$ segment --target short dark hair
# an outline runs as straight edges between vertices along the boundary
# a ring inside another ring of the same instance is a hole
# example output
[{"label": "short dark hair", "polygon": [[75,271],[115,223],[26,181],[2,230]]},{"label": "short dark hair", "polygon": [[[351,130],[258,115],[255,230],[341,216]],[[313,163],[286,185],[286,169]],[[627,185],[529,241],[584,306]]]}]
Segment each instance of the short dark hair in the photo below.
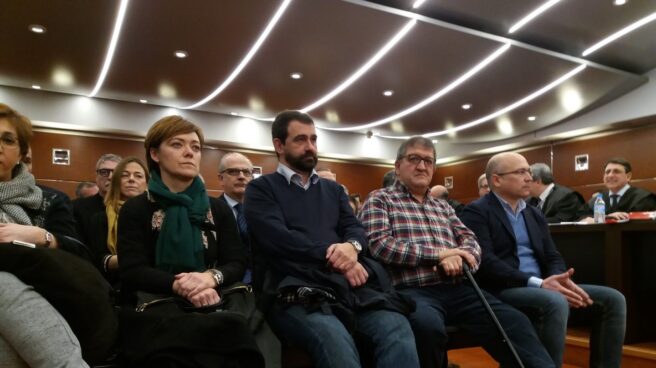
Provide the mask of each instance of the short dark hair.
[{"label": "short dark hair", "polygon": [[148,170],[151,171],[156,170],[159,174],[159,164],[152,159],[150,153],[150,149],[153,148],[158,149],[164,141],[174,136],[182,134],[195,133],[198,135],[199,141],[202,147],[204,143],[204,136],[202,130],[196,125],[180,116],[174,115],[162,118],[152,125],[147,133],[144,143],[144,146],[146,150],[146,155]]},{"label": "short dark hair", "polygon": [[80,198],[82,195],[82,191],[83,189],[93,187],[98,185],[95,182],[83,181],[77,185],[76,190],[75,189],[76,198]]},{"label": "short dark hair", "polygon": [[277,138],[284,144],[288,136],[288,127],[290,122],[295,120],[300,122],[304,124],[314,125],[313,119],[307,114],[303,112],[295,110],[287,110],[279,113],[275,118],[271,129],[272,135],[272,139]]},{"label": "short dark hair", "polygon": [[382,184],[382,188],[385,188],[390,186],[393,185],[396,179],[396,175],[395,170],[391,170],[384,174]]},{"label": "short dark hair", "polygon": [[397,152],[396,162],[398,161],[406,155],[408,148],[419,146],[424,148],[428,148],[432,149],[433,153],[433,158],[436,159],[436,152],[435,147],[431,139],[421,136],[414,136],[402,143]]},{"label": "short dark hair", "polygon": [[622,165],[625,169],[625,171],[628,175],[632,170],[631,164],[625,159],[620,157],[614,157],[610,159],[609,159],[604,166],[604,171],[608,165],[609,164],[615,164]]},{"label": "short dark hair", "polygon": [[536,163],[530,166],[532,177],[534,181],[539,179],[542,184],[548,185],[554,182],[553,174],[550,167],[544,163]]}]

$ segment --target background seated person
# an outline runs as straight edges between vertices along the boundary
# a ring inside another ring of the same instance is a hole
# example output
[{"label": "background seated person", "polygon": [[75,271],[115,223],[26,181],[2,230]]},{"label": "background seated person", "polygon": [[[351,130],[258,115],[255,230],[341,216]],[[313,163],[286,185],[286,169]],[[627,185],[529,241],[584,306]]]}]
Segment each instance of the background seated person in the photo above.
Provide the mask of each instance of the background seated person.
[{"label": "background seated person", "polygon": [[554,183],[553,175],[550,167],[544,163],[536,163],[531,165],[532,181],[529,185],[531,198],[529,204],[536,206],[542,211],[548,223],[556,223],[574,221],[578,219],[581,207],[585,202],[581,194],[566,187]]},{"label": "background seated person", "polygon": [[[628,212],[639,211],[652,211],[656,210],[656,196],[652,193],[640,188],[630,186],[630,182],[632,174],[632,168],[630,163],[626,160],[622,158],[612,158],[606,162],[604,170],[603,182],[607,190],[602,192],[602,197],[605,203],[606,216],[618,220],[623,220],[628,219]],[[593,213],[595,196],[583,208],[583,213],[584,221],[589,222],[593,222]]]},{"label": "background seated person", "polygon": [[89,246],[94,254],[94,263],[109,282],[117,289],[119,280],[118,274],[119,266],[116,248],[119,213],[120,209],[126,200],[142,194],[146,189],[149,176],[145,164],[139,159],[135,157],[129,157],[120,161],[115,168],[115,173],[112,177],[108,191],[104,198],[105,212],[96,213],[90,224],[93,236],[90,240]]},{"label": "background seated person", "polygon": [[[220,300],[219,289],[243,279],[246,257],[232,212],[224,202],[209,197],[199,175],[203,138],[201,129],[179,116],[168,116],[157,121],[149,130],[145,139],[146,154],[150,176],[148,191],[127,201],[119,211],[118,242],[117,246],[122,286],[122,298],[136,303],[137,295],[156,294],[155,299],[177,296],[196,307],[215,306]],[[248,327],[247,320],[237,313],[184,313],[174,304],[171,309],[154,308],[140,313],[128,313],[131,309],[123,307],[122,317],[125,356],[135,366],[157,366],[174,359],[184,359],[188,364],[202,367],[235,364],[263,366],[263,360]],[[149,332],[158,334],[156,340]],[[174,351],[167,346],[177,346]]]},{"label": "background seated person", "polygon": [[[86,261],[90,256],[85,246],[77,240],[72,216],[62,197],[53,192],[43,191],[35,184],[35,179],[20,158],[27,153],[32,135],[32,126],[28,119],[6,105],[0,104],[0,286],[0,351],[0,366],[22,366],[26,363],[33,367],[72,366],[86,366],[82,357],[91,361],[102,361],[112,346],[116,335],[117,325],[112,312],[108,293],[99,299],[92,299],[105,283],[95,269]],[[30,242],[35,249],[9,243],[13,241]],[[83,278],[77,281],[67,270],[79,275]],[[74,299],[66,298],[71,293],[77,294]],[[80,313],[81,309],[94,315]],[[59,313],[52,313],[55,307]],[[94,290],[87,287],[93,285]]]},{"label": "background seated person", "polygon": [[450,199],[448,190],[445,186],[439,185],[434,185],[430,190],[430,196],[436,199],[440,199],[444,200],[453,208],[458,216],[464,208],[463,204],[454,199]]},{"label": "background seated person", "polygon": [[549,352],[556,366],[562,365],[568,316],[571,308],[574,312],[586,313],[592,322],[590,345],[590,367],[620,367],[626,320],[626,303],[622,294],[608,287],[593,285],[578,285],[571,279],[575,270],[567,268],[550,235],[547,223],[540,210],[524,202],[530,191],[531,171],[525,158],[517,153],[502,153],[494,156],[488,161],[486,173],[492,192],[467,205],[461,217],[463,223],[474,232],[482,249],[482,261],[478,274],[481,285],[491,291],[503,301],[536,316],[532,321],[542,342]]}]

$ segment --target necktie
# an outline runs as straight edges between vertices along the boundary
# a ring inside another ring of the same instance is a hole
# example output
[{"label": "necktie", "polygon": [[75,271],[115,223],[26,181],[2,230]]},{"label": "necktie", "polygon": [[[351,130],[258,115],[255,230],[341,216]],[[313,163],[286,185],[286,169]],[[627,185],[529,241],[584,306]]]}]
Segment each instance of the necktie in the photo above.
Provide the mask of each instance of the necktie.
[{"label": "necktie", "polygon": [[234,207],[237,213],[237,217],[236,218],[240,234],[242,238],[247,237],[248,231],[248,229],[246,221],[243,212],[243,206],[241,203],[237,203]]},{"label": "necktie", "polygon": [[619,195],[617,194],[612,194],[611,196],[610,194],[611,202],[611,212],[616,212],[615,209],[617,208]]},{"label": "necktie", "polygon": [[[234,207],[237,213],[237,217],[236,218],[240,236],[247,250],[248,255],[250,260],[250,247],[247,224],[244,215],[243,210],[243,206],[241,203],[237,203]],[[245,283],[250,284],[252,279],[251,273],[251,269],[250,264],[247,269],[244,277],[242,281]]]}]

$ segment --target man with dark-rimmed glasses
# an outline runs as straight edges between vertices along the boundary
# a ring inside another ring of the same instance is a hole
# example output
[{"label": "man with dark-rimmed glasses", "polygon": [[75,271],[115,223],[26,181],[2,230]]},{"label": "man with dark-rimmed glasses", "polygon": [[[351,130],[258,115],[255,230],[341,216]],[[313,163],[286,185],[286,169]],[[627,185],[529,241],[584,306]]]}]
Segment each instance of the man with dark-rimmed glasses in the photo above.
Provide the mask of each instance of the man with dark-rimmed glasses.
[{"label": "man with dark-rimmed glasses", "polygon": [[98,193],[93,196],[85,198],[80,198],[72,201],[74,217],[76,222],[77,230],[80,239],[84,244],[88,244],[89,240],[93,235],[88,233],[91,229],[90,222],[94,214],[100,212],[105,212],[104,197],[108,190],[115,168],[122,158],[115,154],[109,153],[101,156],[97,161],[95,170],[96,174],[95,181],[98,187]]},{"label": "man with dark-rimmed glasses", "polygon": [[[457,325],[480,344],[503,366],[514,366],[514,359],[498,332],[471,284],[463,280],[463,264],[467,263],[472,270],[477,270],[481,257],[481,251],[475,236],[459,219],[450,205],[444,200],[432,198],[428,192],[434,172],[436,152],[432,140],[422,137],[412,137],[399,147],[395,164],[396,180],[394,185],[372,192],[366,201],[360,216],[368,236],[369,249],[374,257],[385,265],[397,290],[401,293],[416,300],[416,310],[408,316],[413,330],[422,367],[437,367],[442,366],[447,339],[445,324]],[[526,367],[554,367],[546,351],[539,341],[527,317],[517,310],[486,293],[486,297]]]}]

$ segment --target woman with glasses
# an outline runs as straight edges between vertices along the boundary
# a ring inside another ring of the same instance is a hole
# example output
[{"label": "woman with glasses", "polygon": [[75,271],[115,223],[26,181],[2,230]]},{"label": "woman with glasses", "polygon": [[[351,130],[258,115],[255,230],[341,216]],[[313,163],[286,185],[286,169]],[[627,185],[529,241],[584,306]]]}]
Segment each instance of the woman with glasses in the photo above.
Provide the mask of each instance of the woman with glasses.
[{"label": "woman with glasses", "polygon": [[[106,305],[87,305],[87,303],[100,303],[102,298],[92,299],[99,294],[86,289],[85,284],[101,292],[104,281],[88,262],[70,253],[88,257],[85,247],[77,240],[72,215],[63,198],[55,193],[43,191],[35,185],[35,179],[20,159],[27,154],[32,135],[31,121],[6,105],[0,103],[0,286],[0,366],[61,367],[87,367],[83,357],[91,361],[103,360],[113,342],[117,327],[106,295],[105,299]],[[90,320],[84,310],[99,313]],[[74,299],[69,298],[71,292],[75,295]],[[82,281],[71,275],[79,275]],[[98,318],[103,318],[97,323],[93,322]],[[104,312],[110,316],[105,318]]]},{"label": "woman with glasses", "polygon": [[[169,116],[159,120],[149,129],[145,141],[147,163],[150,173],[148,191],[127,201],[120,210],[118,232],[118,254],[122,284],[122,298],[142,312],[133,312],[134,308],[123,308],[122,316],[125,354],[130,363],[136,366],[157,366],[161,359],[172,367],[177,365],[169,362],[181,359],[188,366],[214,366],[227,365],[255,367],[262,366],[262,357],[251,334],[245,318],[238,313],[184,313],[185,310],[216,310],[221,299],[220,293],[223,288],[242,279],[245,271],[246,256],[231,209],[224,203],[208,196],[199,174],[202,148],[204,138],[200,128],[179,116]],[[157,339],[153,339],[152,333],[157,333]],[[166,349],[174,346],[177,350]]]},{"label": "woman with glasses", "polygon": [[94,263],[117,291],[119,279],[118,275],[117,234],[120,209],[127,200],[143,193],[146,189],[149,176],[146,166],[138,157],[127,157],[120,161],[114,169],[115,175],[112,176],[108,191],[104,198],[105,210],[94,215],[90,224],[92,237],[88,243],[94,254]]}]

